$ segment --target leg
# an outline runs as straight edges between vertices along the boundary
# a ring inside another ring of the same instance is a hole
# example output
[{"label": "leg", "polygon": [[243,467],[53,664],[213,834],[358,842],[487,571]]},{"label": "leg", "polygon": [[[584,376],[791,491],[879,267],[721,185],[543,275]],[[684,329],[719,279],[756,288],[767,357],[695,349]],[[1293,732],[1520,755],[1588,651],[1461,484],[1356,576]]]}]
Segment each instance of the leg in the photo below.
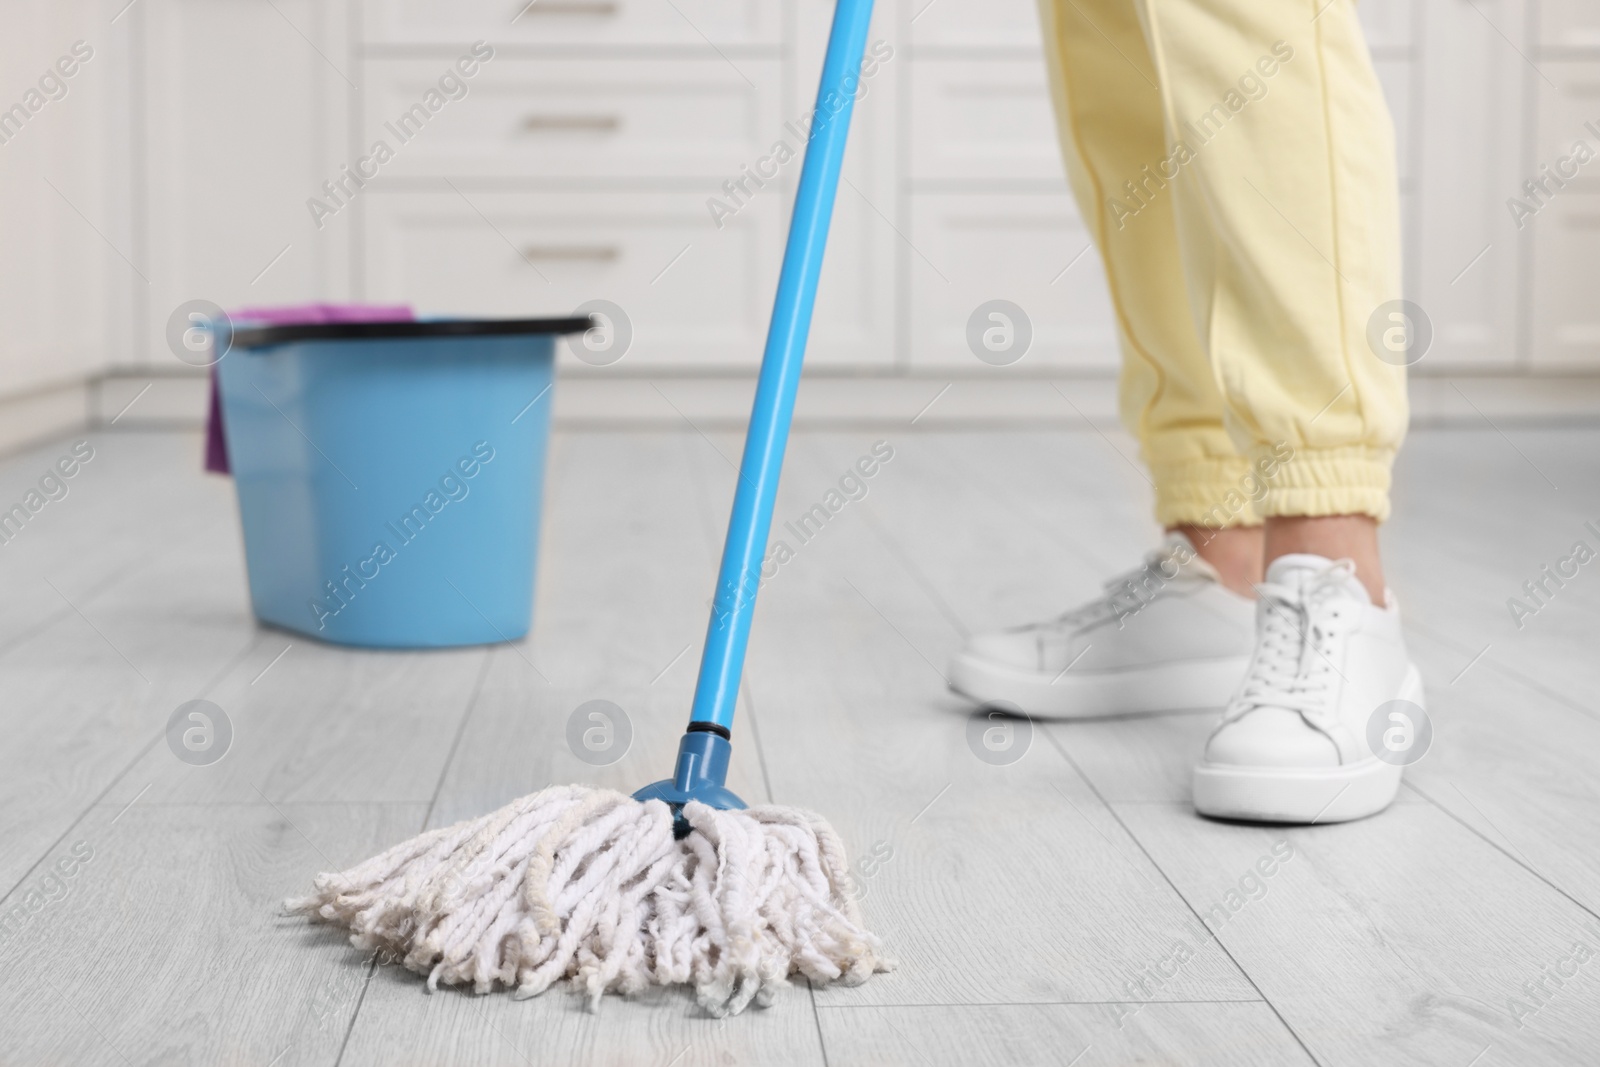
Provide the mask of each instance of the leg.
[{"label": "leg", "polygon": [[[1169,154],[1159,79],[1133,0],[1041,0],[1041,20],[1059,133],[1069,180],[1104,265],[1123,352],[1120,398],[1122,420],[1137,439],[1155,486],[1157,520],[1169,529],[1206,527],[1209,535],[1226,528],[1259,524],[1253,501],[1239,489],[1252,472],[1224,426],[1223,398],[1202,340],[1192,321],[1173,195],[1158,171]],[[1221,566],[1212,536],[1191,539],[1202,556]]]},{"label": "leg", "polygon": [[[1260,581],[1261,531],[1252,501],[1260,498],[1257,476],[1224,429],[1222,396],[1190,316],[1172,197],[1159,194],[1163,179],[1142,176],[1167,153],[1161,94],[1133,0],[1040,0],[1060,134],[1072,185],[1104,264],[1124,351],[1120,409],[1154,477],[1157,517],[1169,530],[1168,542],[1136,569],[1107,583],[1102,596],[1047,622],[973,636],[951,666],[951,687],[982,702],[1011,703],[1032,714],[1074,717],[1218,706],[1229,698],[1245,669],[1255,633],[1251,586]],[[1105,210],[1106,198],[1139,179],[1152,194],[1135,218]]]},{"label": "leg", "polygon": [[1182,524],[1172,529],[1189,539],[1200,556],[1215,569],[1223,585],[1244,598],[1254,599],[1256,587],[1264,577],[1264,539],[1262,526],[1228,526],[1219,530],[1191,524]]},{"label": "leg", "polygon": [[1173,155],[1175,213],[1192,311],[1223,397],[1226,428],[1240,451],[1255,461],[1272,455],[1282,461],[1264,482],[1257,510],[1267,521],[1265,563],[1294,552],[1355,559],[1357,575],[1377,603],[1385,598],[1374,525],[1388,516],[1389,471],[1407,422],[1403,369],[1377,358],[1366,343],[1367,321],[1380,305],[1399,296],[1399,228],[1392,125],[1350,0],[1210,0],[1139,0],[1151,56],[1156,58]]},{"label": "leg", "polygon": [[1374,603],[1382,605],[1387,598],[1379,552],[1376,520],[1366,515],[1332,515],[1328,516],[1275,516],[1268,519],[1265,527],[1264,562],[1270,562],[1291,554],[1310,554],[1332,559],[1349,559],[1354,562],[1356,574]]},{"label": "leg", "polygon": [[[1375,527],[1388,513],[1389,470],[1407,422],[1403,370],[1378,358],[1365,344],[1367,319],[1399,294],[1397,196],[1392,129],[1350,0],[1137,0],[1150,55],[1156,60],[1171,149],[1168,169],[1192,315],[1223,397],[1225,428],[1256,476],[1250,493],[1266,523],[1254,652],[1243,681],[1212,734],[1194,776],[1194,802],[1202,814],[1282,822],[1332,822],[1370,815],[1393,802],[1405,759],[1372,739],[1396,707],[1420,713],[1421,683],[1405,652],[1397,611],[1385,595]],[[1146,206],[1126,201],[1107,208],[1120,215]]]},{"label": "leg", "polygon": [[1313,554],[1332,559],[1352,559],[1357,573],[1375,604],[1384,602],[1386,595],[1375,520],[1365,515],[1336,515],[1332,516],[1277,516],[1269,518],[1264,526],[1231,526],[1219,530],[1187,524],[1172,528],[1192,541],[1198,553],[1217,571],[1224,585],[1241,595],[1254,598],[1256,586],[1263,580],[1266,562],[1290,554]]}]

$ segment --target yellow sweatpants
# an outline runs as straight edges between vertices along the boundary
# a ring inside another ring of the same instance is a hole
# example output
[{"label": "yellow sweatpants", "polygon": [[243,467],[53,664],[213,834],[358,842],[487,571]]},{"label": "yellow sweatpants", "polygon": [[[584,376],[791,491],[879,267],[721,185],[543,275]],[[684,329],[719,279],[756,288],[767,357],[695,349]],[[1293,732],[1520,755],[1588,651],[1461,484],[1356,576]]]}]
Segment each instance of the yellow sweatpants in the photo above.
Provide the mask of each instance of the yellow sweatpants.
[{"label": "yellow sweatpants", "polygon": [[1400,293],[1398,195],[1392,124],[1351,0],[1040,0],[1056,112],[1071,185],[1103,259],[1124,351],[1119,404],[1155,481],[1157,518],[1164,526],[1253,524],[1268,516],[1359,514],[1387,518],[1391,464],[1408,422],[1404,368],[1377,358],[1367,340],[1369,318]]}]

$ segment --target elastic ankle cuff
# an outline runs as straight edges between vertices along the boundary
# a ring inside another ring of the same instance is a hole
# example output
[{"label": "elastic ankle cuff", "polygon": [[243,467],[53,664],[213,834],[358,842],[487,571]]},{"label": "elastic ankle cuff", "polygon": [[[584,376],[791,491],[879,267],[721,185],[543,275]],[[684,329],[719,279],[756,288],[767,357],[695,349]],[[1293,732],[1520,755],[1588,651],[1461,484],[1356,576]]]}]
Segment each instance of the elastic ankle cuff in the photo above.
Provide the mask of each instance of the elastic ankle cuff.
[{"label": "elastic ankle cuff", "polygon": [[1262,497],[1262,482],[1250,460],[1239,456],[1182,459],[1151,463],[1150,467],[1156,495],[1156,519],[1163,527],[1203,526],[1213,529],[1245,525],[1257,525],[1262,521],[1254,503]]},{"label": "elastic ankle cuff", "polygon": [[1390,514],[1389,492],[1395,450],[1355,446],[1332,449],[1292,449],[1280,444],[1278,455],[1265,446],[1252,455],[1277,455],[1279,463],[1256,510],[1264,517],[1367,515],[1382,523]]}]

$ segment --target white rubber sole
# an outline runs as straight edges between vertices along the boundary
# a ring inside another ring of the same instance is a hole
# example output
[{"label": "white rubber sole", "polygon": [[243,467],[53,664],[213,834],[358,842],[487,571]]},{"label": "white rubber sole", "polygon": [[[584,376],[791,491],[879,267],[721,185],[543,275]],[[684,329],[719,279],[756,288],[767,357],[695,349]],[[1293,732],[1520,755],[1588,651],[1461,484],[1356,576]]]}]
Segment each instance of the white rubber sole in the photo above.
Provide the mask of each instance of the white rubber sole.
[{"label": "white rubber sole", "polygon": [[1248,667],[1249,656],[1176,662],[1114,671],[1069,671],[1055,675],[1002,666],[962,652],[952,662],[949,683],[952,690],[980,704],[1003,702],[1014,705],[1030,715],[1067,719],[1220,707],[1228,703]]},{"label": "white rubber sole", "polygon": [[[1355,763],[1328,768],[1256,767],[1199,762],[1194,769],[1193,802],[1198,813],[1211,817],[1277,823],[1302,824],[1338,823],[1367,817],[1386,809],[1394,800],[1403,776],[1403,767],[1383,761],[1374,756]],[[1414,665],[1409,667],[1398,696],[1422,706],[1425,700],[1420,675]]]}]

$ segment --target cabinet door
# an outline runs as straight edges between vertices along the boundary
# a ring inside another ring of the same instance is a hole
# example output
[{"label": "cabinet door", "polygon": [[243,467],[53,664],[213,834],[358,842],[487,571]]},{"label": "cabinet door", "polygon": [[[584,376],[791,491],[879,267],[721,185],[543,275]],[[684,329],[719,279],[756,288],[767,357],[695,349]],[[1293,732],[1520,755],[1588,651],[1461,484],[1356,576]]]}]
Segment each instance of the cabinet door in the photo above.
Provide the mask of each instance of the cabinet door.
[{"label": "cabinet door", "polygon": [[1380,54],[1402,51],[1413,43],[1413,25],[1416,0],[1358,0],[1357,12],[1370,48]]},{"label": "cabinet door", "polygon": [[[882,0],[874,6],[860,91],[856,101],[817,296],[807,352],[807,365],[885,368],[897,359],[897,320],[902,296],[896,267],[904,224],[896,179],[899,155],[900,89],[910,57],[897,20],[896,0]],[[829,0],[798,0],[787,121],[809,115],[814,105],[834,4]],[[801,168],[798,158],[784,168],[784,205],[787,212]],[[791,140],[781,129],[773,138]]]},{"label": "cabinet door", "polygon": [[201,297],[229,309],[250,305],[342,298],[346,293],[347,214],[317,226],[307,204],[346,160],[346,106],[356,75],[340,32],[345,24],[340,3],[323,0],[143,0],[135,10],[145,19],[145,77],[140,89],[147,134],[144,174],[149,286],[146,352],[156,363],[173,361],[164,336],[168,319],[179,305]]},{"label": "cabinet door", "polygon": [[1374,68],[1382,87],[1395,129],[1397,152],[1397,164],[1402,190],[1407,189],[1414,178],[1413,125],[1413,76],[1417,67],[1411,59],[1383,57],[1374,58]]},{"label": "cabinet door", "polygon": [[1045,64],[1041,56],[1025,58],[997,59],[917,58],[911,64],[911,173],[913,180],[1044,181],[1066,187]]},{"label": "cabinet door", "polygon": [[[982,304],[998,299],[1020,306],[1032,332],[1031,346],[1016,364],[1022,370],[1109,369],[1117,365],[1117,341],[1101,263],[1071,196],[1065,192],[1014,193],[914,194],[910,238],[917,251],[909,265],[912,295],[911,342],[914,364],[923,368],[982,370],[991,360],[980,358],[969,341],[969,323]],[[1019,324],[979,317],[1001,329],[1017,329]]]},{"label": "cabinet door", "polygon": [[1600,6],[1592,0],[1540,0],[1539,11],[1540,44],[1550,47],[1600,49]]},{"label": "cabinet door", "polygon": [[1408,295],[1429,315],[1435,337],[1423,368],[1510,368],[1516,361],[1519,344],[1516,300],[1519,272],[1519,236],[1507,213],[1504,202],[1520,182],[1521,108],[1528,79],[1525,61],[1501,33],[1515,39],[1519,36],[1520,5],[1509,0],[1479,0],[1476,6],[1456,0],[1423,0],[1425,30],[1420,48],[1423,67],[1421,142],[1417,163],[1413,252],[1415,288]]},{"label": "cabinet door", "polygon": [[[126,350],[130,295],[144,287],[125,194],[127,166],[126,46],[104,32],[106,16],[88,5],[28,0],[0,7],[0,68],[8,75],[0,119],[0,318],[5,330],[0,346],[0,394],[28,394],[30,387],[62,384],[102,370],[111,351],[120,357]],[[63,392],[61,403],[47,408],[45,394],[9,407],[0,418],[0,448],[7,449],[82,418],[82,402]],[[73,54],[74,41],[93,52],[86,61]]]},{"label": "cabinet door", "polygon": [[[1532,197],[1525,187],[1510,192],[1535,208],[1539,201],[1565,195],[1568,191],[1600,193],[1600,159],[1582,162],[1583,154],[1600,153],[1600,55],[1587,59],[1542,59],[1539,66],[1547,82],[1539,82],[1534,157],[1522,179],[1546,182],[1551,196]],[[1535,227],[1534,219],[1529,219],[1525,228]],[[1556,180],[1547,177],[1545,166]]]},{"label": "cabinet door", "polygon": [[1572,194],[1555,200],[1539,214],[1532,278],[1533,365],[1540,370],[1575,370],[1600,368],[1600,301],[1596,297],[1600,266],[1600,194]]},{"label": "cabinet door", "polygon": [[1036,0],[905,0],[905,16],[910,26],[912,44],[918,49],[985,49],[1006,48],[1025,49],[1037,53],[1040,42],[1039,18]]},{"label": "cabinet door", "polygon": [[1600,59],[1542,60],[1540,67],[1553,84],[1539,84],[1538,129],[1534,140],[1537,163],[1529,168],[1528,178],[1543,183],[1543,188],[1516,190],[1516,198],[1538,213],[1522,217],[1522,230],[1531,246],[1530,309],[1533,365],[1538,369],[1565,370],[1600,367],[1600,304],[1595,280],[1600,277],[1600,132]]}]

